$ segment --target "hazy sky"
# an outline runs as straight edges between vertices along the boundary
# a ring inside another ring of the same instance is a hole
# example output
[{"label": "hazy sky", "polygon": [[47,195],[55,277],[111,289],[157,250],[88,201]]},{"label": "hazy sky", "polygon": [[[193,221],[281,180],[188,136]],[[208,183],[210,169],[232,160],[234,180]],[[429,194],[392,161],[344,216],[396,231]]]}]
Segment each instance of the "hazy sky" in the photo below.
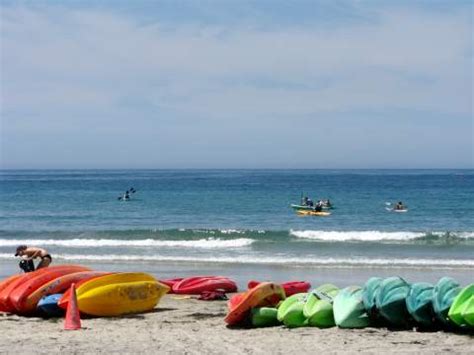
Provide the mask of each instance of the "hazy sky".
[{"label": "hazy sky", "polygon": [[1,5],[1,167],[6,168],[381,168],[473,167],[473,6],[471,1],[284,1],[274,0],[67,1],[3,1]]}]

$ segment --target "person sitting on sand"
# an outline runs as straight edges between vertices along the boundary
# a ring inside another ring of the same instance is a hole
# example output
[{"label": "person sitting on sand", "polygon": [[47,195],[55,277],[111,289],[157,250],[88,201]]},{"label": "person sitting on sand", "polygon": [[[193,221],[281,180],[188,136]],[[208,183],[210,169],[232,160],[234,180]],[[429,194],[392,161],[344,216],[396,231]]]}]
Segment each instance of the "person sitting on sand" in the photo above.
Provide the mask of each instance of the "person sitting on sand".
[{"label": "person sitting on sand", "polygon": [[25,245],[21,245],[17,247],[15,255],[16,256],[24,257],[25,260],[32,260],[40,257],[41,260],[37,266],[36,269],[47,267],[51,264],[52,258],[50,254],[45,249],[36,247],[29,247]]}]

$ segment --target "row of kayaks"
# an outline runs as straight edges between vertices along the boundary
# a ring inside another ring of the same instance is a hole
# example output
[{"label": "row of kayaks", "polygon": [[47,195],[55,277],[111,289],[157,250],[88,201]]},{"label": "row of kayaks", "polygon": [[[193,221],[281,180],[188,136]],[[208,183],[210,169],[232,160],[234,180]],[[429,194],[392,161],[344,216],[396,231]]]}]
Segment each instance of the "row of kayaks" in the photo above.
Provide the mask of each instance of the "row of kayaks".
[{"label": "row of kayaks", "polygon": [[152,310],[158,303],[163,295],[167,293],[186,294],[200,294],[207,291],[237,292],[237,285],[233,280],[222,276],[203,276],[163,280],[157,280],[152,275],[145,273],[131,273],[94,271],[86,267],[75,265],[58,265],[22,274],[14,275],[0,282],[0,312],[7,312],[21,315],[62,316],[67,308],[71,296],[70,291],[70,286],[75,283],[78,308],[81,313],[93,316],[117,316],[134,313],[140,313]]},{"label": "row of kayaks", "polygon": [[[311,285],[304,281],[294,281],[280,284],[269,282],[250,281],[246,292],[236,294],[228,301],[229,312],[224,320],[230,325],[249,323],[256,327],[262,327],[283,324],[289,327],[313,326],[323,328],[338,326],[344,328],[361,328],[369,326],[383,326],[399,328],[419,327],[441,329],[474,329],[474,284],[463,287],[452,278],[444,277],[434,285],[422,282],[410,284],[400,277],[380,278],[373,277],[363,287],[352,286],[341,289],[331,284],[323,284],[309,292]],[[24,315],[62,316],[71,299],[70,286],[75,283],[77,304],[81,313],[94,316],[118,316],[127,314],[152,311],[165,293],[194,294],[211,291],[234,292],[238,290],[234,280],[221,276],[203,276],[164,280],[158,280],[148,273],[114,273],[90,270],[86,267],[75,265],[57,265],[24,274],[14,275],[0,282],[0,311]]]},{"label": "row of kayaks", "polygon": [[0,311],[24,315],[61,315],[67,307],[71,296],[70,291],[71,284],[75,284],[78,307],[81,313],[96,316],[115,316],[132,313],[147,312],[156,306],[163,295],[169,291],[169,287],[161,283],[152,276],[146,273],[111,273],[91,270],[86,267],[74,265],[58,265],[23,274],[14,275],[0,282]]},{"label": "row of kayaks", "polygon": [[410,284],[400,277],[383,278],[370,278],[363,287],[352,286],[341,289],[331,284],[324,284],[308,292],[297,293],[288,297],[281,285],[269,282],[263,283],[231,298],[228,305],[229,311],[225,319],[228,325],[250,325],[254,327],[264,327],[282,324],[290,328],[308,326],[323,328],[337,326],[343,328],[362,328],[370,326],[382,326],[401,329],[415,327],[427,329],[474,329],[474,283],[462,288],[453,278],[443,277],[435,286],[428,283],[416,283]]}]

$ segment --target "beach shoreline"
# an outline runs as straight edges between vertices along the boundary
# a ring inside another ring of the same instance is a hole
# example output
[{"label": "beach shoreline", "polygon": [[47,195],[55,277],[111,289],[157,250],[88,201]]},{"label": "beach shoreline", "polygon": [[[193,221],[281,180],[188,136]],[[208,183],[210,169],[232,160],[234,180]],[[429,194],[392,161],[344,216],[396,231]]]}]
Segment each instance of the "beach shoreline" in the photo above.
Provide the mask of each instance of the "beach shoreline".
[{"label": "beach shoreline", "polygon": [[176,295],[166,295],[152,312],[115,318],[91,318],[82,320],[83,329],[76,331],[63,331],[63,318],[55,319],[28,318],[12,315],[0,314],[0,328],[2,332],[0,339],[0,353],[130,353],[145,352],[149,353],[224,354],[254,354],[313,353],[321,351],[332,353],[350,353],[354,352],[377,353],[405,353],[409,352],[422,353],[470,353],[474,345],[474,335],[458,334],[441,331],[431,332],[420,332],[412,330],[394,331],[383,328],[347,329],[331,328],[327,329],[309,328],[288,329],[282,326],[253,329],[225,327],[224,318],[227,311],[226,301],[201,301]]}]

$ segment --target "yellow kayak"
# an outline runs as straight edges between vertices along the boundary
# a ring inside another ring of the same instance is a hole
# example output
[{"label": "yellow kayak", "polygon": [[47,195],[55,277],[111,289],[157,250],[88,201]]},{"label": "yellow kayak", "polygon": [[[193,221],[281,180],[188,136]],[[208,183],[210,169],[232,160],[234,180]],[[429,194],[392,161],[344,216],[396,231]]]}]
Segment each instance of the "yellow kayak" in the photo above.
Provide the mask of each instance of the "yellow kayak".
[{"label": "yellow kayak", "polygon": [[316,212],[318,211],[310,210],[298,210],[295,212],[299,215],[310,216],[327,216],[331,215],[331,213],[326,211]]},{"label": "yellow kayak", "polygon": [[153,309],[158,303],[162,296],[169,291],[169,287],[160,283],[151,275],[144,273],[121,273],[104,276],[94,279],[81,285],[77,290],[77,298],[79,310],[84,313],[95,316],[117,316],[125,314],[138,313],[149,311]]}]

